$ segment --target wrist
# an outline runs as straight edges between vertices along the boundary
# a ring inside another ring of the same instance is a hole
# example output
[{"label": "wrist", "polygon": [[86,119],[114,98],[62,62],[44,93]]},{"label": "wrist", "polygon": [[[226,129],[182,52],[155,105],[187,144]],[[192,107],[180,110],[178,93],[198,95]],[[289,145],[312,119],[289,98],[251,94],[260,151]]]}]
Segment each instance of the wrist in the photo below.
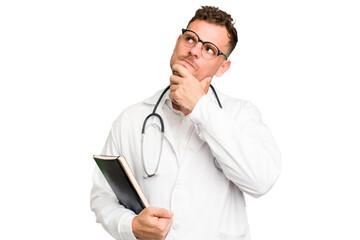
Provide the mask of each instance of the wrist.
[{"label": "wrist", "polygon": [[118,228],[120,235],[123,239],[129,239],[136,240],[136,238],[134,234],[133,235],[132,224],[133,220],[136,215],[132,212],[124,214],[121,218],[120,221]]},{"label": "wrist", "polygon": [[139,232],[138,234],[139,227],[138,220],[138,216],[136,216],[132,219],[131,226],[133,235],[137,238],[139,237]]}]

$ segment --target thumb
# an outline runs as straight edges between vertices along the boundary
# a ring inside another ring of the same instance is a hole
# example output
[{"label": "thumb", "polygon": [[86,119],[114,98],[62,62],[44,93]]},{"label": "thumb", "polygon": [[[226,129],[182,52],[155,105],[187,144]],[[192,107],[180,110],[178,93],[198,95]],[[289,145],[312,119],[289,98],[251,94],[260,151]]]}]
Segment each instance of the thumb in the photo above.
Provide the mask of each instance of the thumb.
[{"label": "thumb", "polygon": [[200,82],[204,90],[207,92],[210,86],[212,78],[211,77],[207,77],[205,78]]}]

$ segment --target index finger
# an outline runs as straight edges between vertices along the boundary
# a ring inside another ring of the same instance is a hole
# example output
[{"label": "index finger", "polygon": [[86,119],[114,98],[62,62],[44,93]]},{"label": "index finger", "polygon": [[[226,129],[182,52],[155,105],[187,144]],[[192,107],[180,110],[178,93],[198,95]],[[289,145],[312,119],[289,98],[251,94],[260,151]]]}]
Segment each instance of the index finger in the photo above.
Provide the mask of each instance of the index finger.
[{"label": "index finger", "polygon": [[154,216],[162,218],[172,218],[173,214],[173,213],[163,208],[155,208],[155,207],[151,209],[151,211],[152,209],[151,214]]}]

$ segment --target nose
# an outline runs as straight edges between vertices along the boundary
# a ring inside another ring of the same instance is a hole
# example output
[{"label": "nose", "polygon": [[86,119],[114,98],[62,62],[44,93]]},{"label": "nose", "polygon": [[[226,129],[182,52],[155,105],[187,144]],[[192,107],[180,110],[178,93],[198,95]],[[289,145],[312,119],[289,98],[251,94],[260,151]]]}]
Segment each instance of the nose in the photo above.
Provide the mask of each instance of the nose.
[{"label": "nose", "polygon": [[191,50],[189,51],[191,54],[192,55],[197,59],[200,58],[202,49],[202,44],[203,43],[199,42],[193,47],[189,49]]}]

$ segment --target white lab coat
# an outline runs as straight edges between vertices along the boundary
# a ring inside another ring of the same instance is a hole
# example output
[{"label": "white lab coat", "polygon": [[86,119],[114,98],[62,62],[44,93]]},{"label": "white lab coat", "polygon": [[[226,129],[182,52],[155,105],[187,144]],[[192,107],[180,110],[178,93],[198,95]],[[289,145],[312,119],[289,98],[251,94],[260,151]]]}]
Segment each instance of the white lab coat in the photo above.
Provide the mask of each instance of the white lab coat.
[{"label": "white lab coat", "polygon": [[[156,112],[163,117],[165,125],[165,136],[158,176],[145,179],[143,165],[141,159],[141,130],[144,119],[152,112],[154,106],[160,95],[160,91],[150,98],[125,110],[114,123],[104,148],[103,154],[110,155],[121,155],[125,156],[148,200],[152,206],[165,208],[174,213],[172,228],[165,239],[179,239],[183,240],[198,239],[217,239],[246,240],[250,239],[243,192],[255,197],[259,197],[269,191],[280,174],[280,155],[269,130],[264,124],[256,107],[247,101],[232,98],[218,93],[223,109],[219,108],[214,95],[211,89],[207,95],[201,98],[191,114],[187,117],[195,126],[180,162],[176,153],[175,140],[163,109],[164,103],[168,93],[166,93]],[[95,168],[93,180],[94,184],[91,194],[91,208],[95,212],[97,220],[115,239],[135,239],[131,230],[131,221],[136,214],[120,205],[99,170]],[[150,159],[146,164],[148,171],[152,172],[155,168],[158,159]],[[149,139],[146,144],[155,149],[159,146],[159,138]],[[157,125],[158,120],[149,120],[151,124]]]}]

